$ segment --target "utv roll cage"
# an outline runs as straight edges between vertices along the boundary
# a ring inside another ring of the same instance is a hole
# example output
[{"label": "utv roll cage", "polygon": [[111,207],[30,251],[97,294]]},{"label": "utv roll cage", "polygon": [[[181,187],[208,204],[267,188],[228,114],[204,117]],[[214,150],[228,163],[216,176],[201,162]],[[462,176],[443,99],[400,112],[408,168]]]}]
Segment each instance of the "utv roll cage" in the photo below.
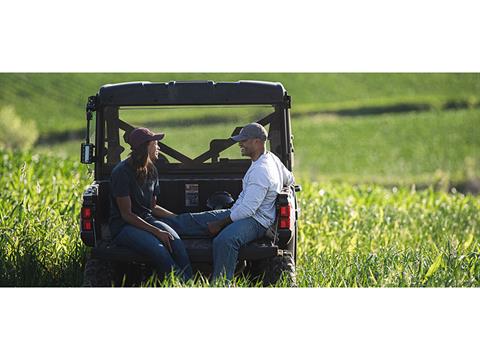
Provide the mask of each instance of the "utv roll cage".
[{"label": "utv roll cage", "polygon": [[[121,154],[125,149],[121,146],[119,129],[123,130],[125,142],[134,127],[119,118],[119,109],[126,107],[130,107],[213,106],[256,105],[271,105],[273,111],[268,115],[256,121],[265,126],[269,124],[270,150],[279,157],[290,171],[293,166],[293,147],[290,123],[291,98],[280,83],[274,83],[255,81],[222,82],[204,81],[190,81],[186,82],[172,81],[167,83],[133,82],[102,86],[96,96],[90,96],[86,107],[87,121],[86,143],[82,145],[82,163],[95,163],[95,179],[100,180],[108,179],[114,166],[121,160]],[[182,171],[208,166],[212,168],[226,167],[230,163],[248,163],[248,160],[232,160],[222,163],[218,160],[220,153],[236,143],[229,138],[223,139],[212,139],[207,150],[193,159],[160,142],[160,150],[181,163],[179,164],[169,164],[170,168]],[[89,124],[94,111],[96,115],[97,145],[89,144]],[[242,127],[235,127],[231,136],[239,133]],[[245,121],[252,122],[252,118]],[[208,160],[212,161],[207,165]]]}]

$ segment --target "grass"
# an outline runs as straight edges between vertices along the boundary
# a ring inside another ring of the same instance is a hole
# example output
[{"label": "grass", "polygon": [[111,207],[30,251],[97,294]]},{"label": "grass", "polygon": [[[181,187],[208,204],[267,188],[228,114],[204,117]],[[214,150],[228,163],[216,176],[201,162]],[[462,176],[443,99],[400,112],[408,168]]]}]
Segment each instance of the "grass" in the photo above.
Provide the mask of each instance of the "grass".
[{"label": "grass", "polygon": [[[480,252],[478,240],[480,233],[480,198],[471,195],[451,194],[432,190],[416,191],[406,187],[389,189],[376,185],[353,186],[346,183],[300,181],[304,188],[299,198],[301,209],[297,281],[299,286],[352,287],[356,286],[447,287],[476,287],[480,285]],[[27,153],[0,152],[0,186],[5,194],[0,201],[0,286],[79,286],[82,282],[82,269],[85,259],[85,250],[78,235],[78,217],[83,189],[91,180],[85,168],[77,162],[49,156],[41,157]],[[175,279],[167,278],[162,284],[151,280],[146,286],[211,286],[201,277],[185,285],[181,284]],[[234,286],[241,287],[252,285],[240,277],[235,281]]]},{"label": "grass", "polygon": [[424,191],[416,191],[406,187],[389,189],[377,186],[351,186],[344,184],[320,183],[307,183],[299,202],[302,210],[300,233],[298,272],[299,286],[347,287],[470,287],[478,287],[480,283],[480,249],[478,241],[480,234],[480,198],[470,195],[454,195],[429,189]]},{"label": "grass", "polygon": [[[294,117],[292,121],[295,151],[295,173],[310,180],[325,181],[339,180],[355,183],[373,182],[379,184],[430,184],[450,182],[457,183],[480,177],[480,109],[436,111],[414,113],[343,117],[323,115]],[[230,124],[216,124],[197,126],[163,126],[158,129],[166,132],[165,143],[190,156],[198,155],[208,149],[208,143],[213,137],[224,138],[230,135],[234,127],[240,124],[238,119]],[[74,159],[79,159],[79,140],[52,145],[47,145],[37,148],[41,153],[58,154]],[[223,155],[234,158],[239,157],[238,146],[233,146]],[[182,141],[186,134],[196,134],[187,141]]]},{"label": "grass", "polygon": [[247,79],[282,82],[292,97],[294,113],[301,114],[306,112],[334,110],[367,106],[386,106],[403,103],[426,104],[434,108],[442,107],[447,102],[463,102],[469,106],[478,106],[480,89],[480,74],[383,74],[379,73],[367,74],[273,73],[182,73],[178,74],[166,73],[161,74],[123,73],[2,73],[0,77],[0,106],[13,105],[21,118],[35,120],[41,134],[82,129],[85,125],[85,104],[88,96],[95,94],[103,84],[142,80],[164,82],[172,80],[188,80],[211,79],[217,81],[234,81]]},{"label": "grass", "polygon": [[[251,79],[282,82],[293,97],[292,123],[295,140],[295,173],[304,190],[299,196],[301,212],[297,265],[298,286],[349,287],[478,287],[480,279],[480,252],[478,240],[480,233],[480,197],[449,191],[449,183],[462,182],[479,178],[480,161],[479,106],[480,74],[0,74],[0,107],[12,105],[23,120],[34,120],[42,137],[46,139],[57,132],[83,129],[85,125],[84,108],[87,96],[94,94],[102,84],[138,80],[165,81],[173,79],[213,79],[217,81]],[[0,151],[0,286],[81,286],[86,252],[79,238],[78,221],[83,189],[93,180],[86,167],[78,163],[79,139],[55,144],[48,143],[26,152]],[[171,123],[161,129],[167,132],[165,142],[192,156],[204,152],[211,137],[229,137],[234,125],[252,116],[245,113],[227,115],[229,126],[211,120],[208,125],[181,127],[172,121],[188,124],[189,117],[203,115],[200,110],[164,116]],[[376,115],[350,109],[386,108],[401,104],[428,110]],[[145,286],[213,286],[200,276],[185,285],[171,277],[162,282],[152,277]],[[239,276],[232,285],[241,287],[254,285]],[[151,113],[137,113],[137,122],[148,121]],[[238,156],[238,148],[233,147],[227,155]],[[427,190],[420,190],[411,184],[421,184]],[[191,135],[184,142],[186,130]],[[463,109],[445,111],[450,107]]]},{"label": "grass", "polygon": [[434,183],[443,177],[456,181],[463,181],[473,176],[479,176],[480,162],[480,110],[461,110],[457,111],[430,112],[354,117],[317,116],[296,118],[292,125],[295,136],[296,158],[297,169],[311,179],[336,180],[348,180],[352,182],[371,182],[391,184]]},{"label": "grass", "polygon": [[78,221],[83,189],[91,181],[84,167],[77,163],[53,157],[42,157],[28,153],[15,153],[1,151],[0,156],[0,182],[2,189],[0,204],[0,286],[76,286],[82,283],[82,265],[85,249],[79,240]]}]

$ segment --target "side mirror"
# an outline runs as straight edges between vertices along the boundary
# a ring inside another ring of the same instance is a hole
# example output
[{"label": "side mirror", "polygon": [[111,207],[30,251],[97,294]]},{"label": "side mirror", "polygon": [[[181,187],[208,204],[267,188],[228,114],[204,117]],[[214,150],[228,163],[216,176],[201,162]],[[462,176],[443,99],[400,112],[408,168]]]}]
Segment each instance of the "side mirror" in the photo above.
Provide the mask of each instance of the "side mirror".
[{"label": "side mirror", "polygon": [[86,164],[92,164],[94,161],[94,157],[93,155],[95,146],[93,144],[89,143],[82,143],[81,146],[81,163]]}]

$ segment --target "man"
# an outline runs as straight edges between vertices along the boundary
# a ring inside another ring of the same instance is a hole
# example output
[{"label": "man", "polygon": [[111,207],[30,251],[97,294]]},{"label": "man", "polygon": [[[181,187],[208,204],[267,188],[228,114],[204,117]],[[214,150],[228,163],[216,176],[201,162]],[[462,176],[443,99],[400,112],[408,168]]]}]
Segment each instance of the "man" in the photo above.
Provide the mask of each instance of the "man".
[{"label": "man", "polygon": [[187,213],[161,219],[170,225],[181,235],[214,235],[213,244],[213,280],[225,275],[228,280],[232,280],[238,256],[238,252],[241,246],[264,236],[267,229],[275,222],[275,203],[278,193],[286,186],[293,184],[294,180],[292,173],[286,168],[277,156],[266,150],[267,131],[263,126],[257,123],[252,123],[245,126],[237,136],[232,136],[233,140],[239,142],[241,155],[251,157],[252,163],[242,181],[243,189],[238,198],[231,209],[209,211],[198,213]]}]

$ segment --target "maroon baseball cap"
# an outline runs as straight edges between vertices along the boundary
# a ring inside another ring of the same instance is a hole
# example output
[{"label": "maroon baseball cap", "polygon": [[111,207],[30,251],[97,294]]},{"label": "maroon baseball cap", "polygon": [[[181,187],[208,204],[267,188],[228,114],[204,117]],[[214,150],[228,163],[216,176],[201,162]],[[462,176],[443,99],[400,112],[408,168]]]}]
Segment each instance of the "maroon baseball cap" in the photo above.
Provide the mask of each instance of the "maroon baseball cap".
[{"label": "maroon baseball cap", "polygon": [[136,128],[129,134],[128,141],[132,149],[136,149],[141,145],[146,142],[154,140],[160,140],[164,138],[165,134],[163,133],[159,133],[155,134],[150,130],[146,128],[138,127],[140,128]]}]

